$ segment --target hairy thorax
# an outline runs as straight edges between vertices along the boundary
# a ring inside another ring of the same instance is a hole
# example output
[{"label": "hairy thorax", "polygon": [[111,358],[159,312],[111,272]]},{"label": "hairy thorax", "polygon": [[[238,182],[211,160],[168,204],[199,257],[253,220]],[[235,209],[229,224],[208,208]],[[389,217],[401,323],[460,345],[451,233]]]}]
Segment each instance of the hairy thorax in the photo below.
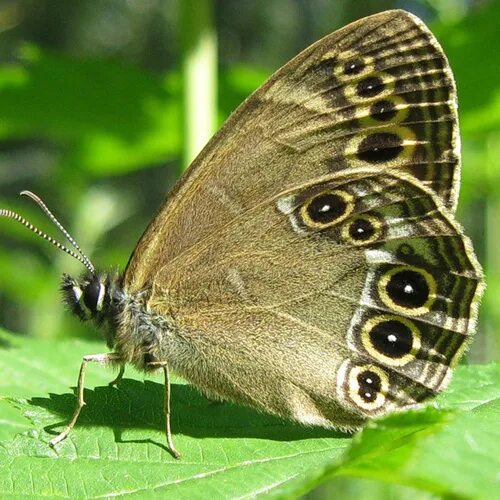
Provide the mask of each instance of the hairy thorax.
[{"label": "hairy thorax", "polygon": [[169,361],[171,346],[175,342],[173,321],[169,317],[158,315],[148,308],[149,290],[133,294],[127,294],[123,291],[116,314],[117,323],[115,327],[113,348],[120,356],[123,362],[131,363],[140,370],[151,371],[155,369],[154,362]]}]

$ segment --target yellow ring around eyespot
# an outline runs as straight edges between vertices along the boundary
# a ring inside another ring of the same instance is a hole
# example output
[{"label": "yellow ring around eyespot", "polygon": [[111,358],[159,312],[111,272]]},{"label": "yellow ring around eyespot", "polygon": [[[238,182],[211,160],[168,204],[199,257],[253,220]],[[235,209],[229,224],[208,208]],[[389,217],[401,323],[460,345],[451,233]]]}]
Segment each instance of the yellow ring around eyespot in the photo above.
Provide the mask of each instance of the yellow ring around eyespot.
[{"label": "yellow ring around eyespot", "polygon": [[[415,324],[410,320],[393,315],[387,314],[382,315],[370,318],[363,326],[361,332],[361,341],[366,351],[378,361],[382,362],[390,366],[403,366],[414,359],[421,346],[421,335],[419,330]],[[412,333],[412,347],[410,352],[399,358],[392,358],[378,351],[371,341],[370,333],[376,326],[385,321],[396,321],[408,327]]]},{"label": "yellow ring around eyespot", "polygon": [[[401,140],[402,151],[398,156],[388,161],[377,163],[377,165],[384,165],[384,167],[389,167],[396,166],[400,168],[404,165],[403,161],[411,158],[418,143],[415,133],[410,128],[401,126],[394,126],[390,124],[386,127],[380,125],[375,133],[387,133],[397,135]],[[365,166],[370,163],[357,157],[359,147],[363,140],[372,134],[357,134],[352,140],[348,142],[345,151],[346,162],[351,167]]]},{"label": "yellow ring around eyespot", "polygon": [[[303,221],[307,227],[322,229],[336,225],[347,218],[351,214],[355,207],[354,196],[347,192],[338,190],[332,190],[330,191],[325,191],[318,194],[306,201],[302,206],[300,210],[300,214]],[[313,221],[310,217],[307,211],[312,202],[321,196],[327,195],[328,194],[337,195],[343,199],[346,204],[346,208],[343,214],[334,220],[326,223],[321,223]]]},{"label": "yellow ring around eyespot", "polygon": [[[366,103],[369,105],[367,106],[358,106],[355,113],[355,117],[359,122],[361,126],[368,127],[374,126],[378,127],[387,124],[398,124],[405,120],[409,116],[410,106],[402,97],[395,95],[389,95],[380,99],[376,99],[375,102]],[[390,101],[395,107],[396,115],[388,121],[378,120],[370,114],[370,108],[380,100]]]},{"label": "yellow ring around eyespot", "polygon": [[[367,103],[372,104],[385,97],[393,95],[395,90],[395,77],[387,73],[374,71],[367,75],[363,75],[363,77],[356,80],[350,81],[348,85],[346,85],[344,92],[344,96],[349,103],[359,104],[362,103]],[[366,77],[379,77],[384,85],[384,88],[377,95],[365,97],[357,94],[357,84]]]},{"label": "yellow ring around eyespot", "polygon": [[[377,366],[368,364],[370,365],[366,365],[354,366],[351,370],[348,376],[349,397],[359,407],[366,410],[375,410],[384,405],[389,387],[389,379],[387,374],[384,370]],[[372,402],[368,402],[362,399],[358,394],[360,387],[359,383],[357,379],[359,375],[366,371],[371,371],[379,376],[381,385],[381,389],[377,393],[376,399]]]},{"label": "yellow ring around eyespot", "polygon": [[[419,316],[423,314],[428,313],[437,296],[437,285],[433,276],[425,270],[415,266],[397,266],[386,272],[381,278],[378,284],[378,289],[379,295],[383,303],[395,311],[406,315],[415,316]],[[423,276],[429,289],[429,294],[427,300],[422,306],[414,308],[401,306],[397,304],[389,297],[386,288],[391,278],[400,271],[413,271]]]},{"label": "yellow ring around eyespot", "polygon": [[[353,51],[348,51],[338,54],[327,53],[323,57],[323,61],[335,57],[337,60],[337,64],[333,71],[335,78],[340,81],[356,81],[364,78],[367,74],[371,74],[375,69],[374,60],[373,56],[369,56],[357,54]],[[351,75],[345,75],[343,72],[345,63],[350,60],[361,60],[365,66],[360,73]]]},{"label": "yellow ring around eyespot", "polygon": [[[380,236],[382,232],[382,224],[381,220],[377,217],[371,214],[364,214],[353,217],[351,221],[342,228],[342,237],[345,242],[358,246],[370,244],[377,240]],[[353,223],[358,220],[366,220],[372,223],[374,229],[374,233],[369,239],[363,240],[356,240],[351,237],[349,230]]]}]

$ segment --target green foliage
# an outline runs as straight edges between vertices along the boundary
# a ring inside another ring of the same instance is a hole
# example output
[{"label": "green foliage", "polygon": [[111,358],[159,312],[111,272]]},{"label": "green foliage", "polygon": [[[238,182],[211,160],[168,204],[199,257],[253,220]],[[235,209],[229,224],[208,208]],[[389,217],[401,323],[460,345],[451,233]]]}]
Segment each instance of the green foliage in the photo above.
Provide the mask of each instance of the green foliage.
[{"label": "green foliage", "polygon": [[69,146],[62,161],[66,168],[89,171],[91,175],[104,175],[121,174],[154,161],[164,160],[180,152],[180,138],[177,125],[180,113],[180,91],[178,78],[172,77],[161,79],[138,69],[108,60],[77,59],[59,54],[52,54],[32,46],[24,46],[21,52],[21,66],[4,67],[0,74],[0,115],[2,119],[0,138],[21,138],[38,137],[56,141],[60,144]]},{"label": "green foliage", "polygon": [[498,20],[500,16],[500,2],[495,1],[483,8],[464,17],[458,22],[450,24],[439,24],[433,27],[435,34],[442,43],[456,77],[459,97],[462,133],[468,137],[480,137],[489,132],[499,131],[500,123],[500,86],[498,80],[498,69],[500,65],[500,54],[498,50],[498,45],[494,42],[498,35]]},{"label": "green foliage", "polygon": [[175,442],[182,455],[180,462],[171,457],[164,445],[162,402],[163,386],[157,382],[126,378],[117,389],[106,385],[113,376],[111,372],[95,365],[89,365],[85,408],[75,429],[68,439],[53,450],[46,443],[74,411],[75,398],[68,389],[68,384],[75,380],[82,354],[96,353],[103,347],[99,344],[73,340],[54,342],[43,340],[24,340],[2,333],[0,421],[0,496],[33,494],[55,496],[88,497],[124,494],[140,497],[174,495],[179,498],[230,498],[263,494],[273,497],[303,494],[330,477],[369,478],[406,486],[444,496],[492,499],[497,487],[497,473],[500,463],[496,445],[500,437],[497,423],[500,416],[500,365],[460,367],[448,392],[426,409],[393,415],[370,424],[355,437],[321,429],[304,428],[228,403],[219,404],[208,401],[191,387],[176,379],[172,385],[173,429]]},{"label": "green foliage", "polygon": [[488,195],[497,199],[500,195],[500,170],[497,159],[500,146],[500,84],[497,73],[500,66],[500,53],[496,42],[497,36],[497,20],[500,15],[500,1],[495,1],[456,22],[449,24],[438,23],[433,26],[433,31],[442,43],[453,70],[457,84],[461,132],[464,144],[464,158],[462,199],[466,202]]},{"label": "green foliage", "polygon": [[485,4],[482,8],[472,11],[455,22],[434,24],[433,30],[445,49],[457,81],[463,157],[462,182],[459,210],[460,217],[474,242],[487,276],[487,287],[482,308],[482,331],[486,334],[475,346],[476,358],[489,359],[500,359],[500,310],[497,305],[500,292],[500,261],[498,249],[500,238],[500,226],[497,221],[500,213],[500,82],[497,71],[500,66],[500,52],[498,48],[498,20],[500,16],[500,1],[494,0]]}]

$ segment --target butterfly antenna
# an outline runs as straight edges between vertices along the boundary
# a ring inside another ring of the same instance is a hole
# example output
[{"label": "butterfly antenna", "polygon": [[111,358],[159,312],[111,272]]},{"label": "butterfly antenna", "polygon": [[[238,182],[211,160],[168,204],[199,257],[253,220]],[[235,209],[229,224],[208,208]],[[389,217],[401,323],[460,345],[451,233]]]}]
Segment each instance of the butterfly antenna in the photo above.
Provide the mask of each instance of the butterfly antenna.
[{"label": "butterfly antenna", "polygon": [[43,201],[36,195],[29,191],[25,190],[20,193],[21,196],[26,196],[33,200],[44,212],[49,218],[53,223],[62,233],[81,256],[86,263],[86,267],[94,269],[94,267],[89,259],[77,243],[76,241],[64,227],[49,209]]},{"label": "butterfly antenna", "polygon": [[89,258],[85,254],[73,238],[52,213],[41,199],[33,193],[29,191],[24,191],[20,193],[23,196],[27,196],[37,203],[37,204],[49,218],[52,222],[64,235],[77,251],[78,253],[70,249],[42,231],[35,226],[23,217],[17,213],[7,209],[0,209],[0,216],[12,219],[23,225],[31,231],[80,262],[92,273],[94,273],[95,269]]}]

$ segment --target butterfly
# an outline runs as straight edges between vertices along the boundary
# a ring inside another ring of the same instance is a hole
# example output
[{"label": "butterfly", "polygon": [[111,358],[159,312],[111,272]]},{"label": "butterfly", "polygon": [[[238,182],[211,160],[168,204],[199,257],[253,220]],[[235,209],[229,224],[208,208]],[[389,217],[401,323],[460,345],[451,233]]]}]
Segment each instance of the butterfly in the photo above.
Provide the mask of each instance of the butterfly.
[{"label": "butterfly", "polygon": [[[455,85],[451,69],[437,40],[419,18],[397,9],[356,21],[310,46],[275,73],[234,112],[175,186],[139,241],[123,274],[99,272],[38,196],[24,192],[38,203],[73,245],[74,251],[47,236],[42,235],[83,263],[87,271],[77,279],[64,274],[61,285],[67,305],[82,321],[92,320],[104,332],[110,353],[84,356],[78,383],[78,403],[69,425],[50,444],[55,445],[70,433],[82,408],[85,369],[88,362],[113,363],[121,367],[117,383],[127,362],[144,371],[164,370],[166,433],[171,452],[177,456],[170,429],[170,369],[187,379],[210,398],[238,402],[303,424],[347,430],[357,429],[368,419],[415,406],[443,390],[475,331],[479,303],[484,287],[483,275],[470,241],[455,218],[460,176],[460,146]],[[33,227],[16,213],[4,209],[1,214]]]}]

